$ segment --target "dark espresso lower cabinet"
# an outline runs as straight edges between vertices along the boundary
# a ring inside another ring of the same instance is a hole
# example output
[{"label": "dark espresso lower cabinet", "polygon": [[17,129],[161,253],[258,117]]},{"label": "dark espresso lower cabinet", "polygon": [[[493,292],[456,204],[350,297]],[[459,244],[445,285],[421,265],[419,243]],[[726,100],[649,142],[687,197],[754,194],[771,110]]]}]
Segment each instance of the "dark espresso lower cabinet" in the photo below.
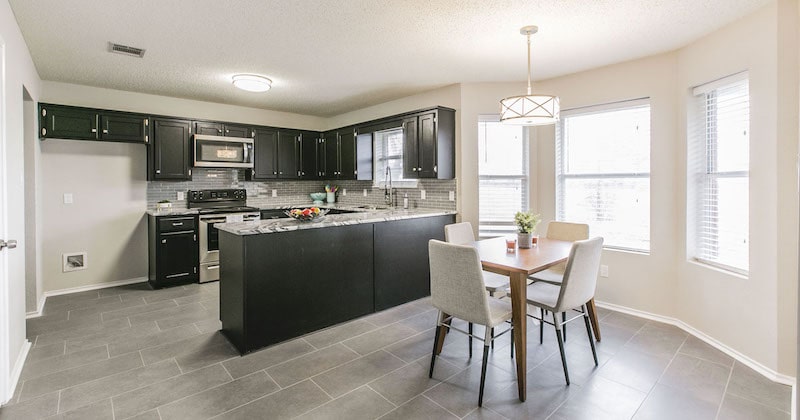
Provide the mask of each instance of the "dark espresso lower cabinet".
[{"label": "dark espresso lower cabinet", "polygon": [[156,288],[196,282],[199,280],[198,270],[199,264],[199,255],[197,221],[197,216],[191,215],[158,216],[148,215],[149,243],[149,283]]},{"label": "dark espresso lower cabinet", "polygon": [[[455,215],[447,215],[378,223],[316,228],[254,235],[237,235],[220,230],[220,313],[222,331],[241,353],[246,353],[320,329],[429,295],[429,277],[427,243],[429,239],[444,239],[444,225],[455,222]],[[409,241],[405,246],[397,241]]]}]

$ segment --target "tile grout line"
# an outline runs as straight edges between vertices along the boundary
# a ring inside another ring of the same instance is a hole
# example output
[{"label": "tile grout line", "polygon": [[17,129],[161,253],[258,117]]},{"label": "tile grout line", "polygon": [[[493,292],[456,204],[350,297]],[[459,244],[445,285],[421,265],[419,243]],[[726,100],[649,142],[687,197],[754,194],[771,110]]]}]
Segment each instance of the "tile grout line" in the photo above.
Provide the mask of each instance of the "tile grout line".
[{"label": "tile grout line", "polygon": [[438,406],[447,412],[455,417],[460,419],[461,417],[457,415],[443,406],[427,396],[423,393],[419,395],[419,396],[428,400],[437,406]]},{"label": "tile grout line", "polygon": [[[672,356],[670,361],[661,373],[646,395],[643,401],[639,405],[634,413],[634,417],[636,415],[651,395],[656,386],[660,383],[660,380],[664,377],[665,373],[669,370],[669,367],[673,364],[675,359],[679,355],[679,350],[688,339],[689,335],[687,335],[681,343],[681,344]],[[667,387],[668,385],[663,384]]]},{"label": "tile grout line", "polygon": [[735,368],[735,360],[733,366],[731,366],[727,380],[722,394],[722,398],[717,408],[716,414],[714,418],[718,419],[721,413],[721,409],[727,395],[727,391],[732,377],[734,366]]},{"label": "tile grout line", "polygon": [[[388,402],[395,408],[399,407],[400,406],[396,404],[391,401],[382,394],[373,388],[369,385],[372,382],[365,384],[364,386],[368,388],[372,391],[374,392],[383,399]],[[355,388],[358,389],[360,388]]]},{"label": "tile grout line", "polygon": [[792,413],[788,411],[783,410],[783,409],[773,406],[754,400],[751,398],[735,393],[732,392],[728,394],[748,401],[759,405],[765,407],[778,411],[789,414],[791,415]]}]

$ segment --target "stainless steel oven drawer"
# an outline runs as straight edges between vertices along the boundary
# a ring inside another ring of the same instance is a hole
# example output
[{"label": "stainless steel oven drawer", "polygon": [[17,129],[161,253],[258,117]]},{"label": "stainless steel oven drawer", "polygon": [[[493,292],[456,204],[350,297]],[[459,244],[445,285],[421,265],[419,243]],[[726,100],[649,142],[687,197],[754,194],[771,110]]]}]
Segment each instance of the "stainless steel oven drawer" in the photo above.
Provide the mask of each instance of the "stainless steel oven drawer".
[{"label": "stainless steel oven drawer", "polygon": [[200,264],[200,271],[199,282],[202,283],[219,280],[219,262],[214,262],[209,264]]}]

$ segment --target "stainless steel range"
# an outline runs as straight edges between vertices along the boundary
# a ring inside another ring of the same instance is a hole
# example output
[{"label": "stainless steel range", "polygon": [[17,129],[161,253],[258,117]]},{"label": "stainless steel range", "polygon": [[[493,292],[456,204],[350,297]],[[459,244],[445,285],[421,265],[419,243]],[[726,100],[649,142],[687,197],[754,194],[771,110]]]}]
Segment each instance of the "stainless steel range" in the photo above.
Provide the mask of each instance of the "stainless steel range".
[{"label": "stainless steel range", "polygon": [[218,230],[213,226],[219,223],[261,220],[259,209],[246,206],[246,189],[217,189],[215,190],[205,190],[189,191],[188,198],[188,207],[199,209],[199,233],[200,239],[199,250],[200,272],[199,279],[200,283],[219,280],[219,253]]}]

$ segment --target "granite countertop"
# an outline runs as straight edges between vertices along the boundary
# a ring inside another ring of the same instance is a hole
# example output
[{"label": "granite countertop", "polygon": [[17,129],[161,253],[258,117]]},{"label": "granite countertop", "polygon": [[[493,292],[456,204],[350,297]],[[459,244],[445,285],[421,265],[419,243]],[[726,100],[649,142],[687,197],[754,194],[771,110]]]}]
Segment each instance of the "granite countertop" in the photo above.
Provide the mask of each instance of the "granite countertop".
[{"label": "granite countertop", "polygon": [[[220,230],[238,235],[246,235],[274,233],[298,230],[371,223],[455,214],[456,211],[418,208],[412,209],[397,209],[371,210],[340,206],[335,208],[358,210],[358,213],[327,215],[316,221],[305,222],[288,218],[264,220],[249,222],[214,224]],[[282,208],[289,208],[298,206],[286,206]]]},{"label": "granite countertop", "polygon": [[[338,209],[363,212],[386,210],[388,208],[381,206],[352,206],[337,204],[331,204],[325,203],[320,205],[308,204],[278,205],[256,205],[252,207],[262,210],[287,210],[295,208],[301,208],[317,207],[323,209]],[[146,214],[156,216],[170,216],[193,215],[198,214],[198,209],[178,208],[172,208],[168,210],[147,209]]]},{"label": "granite countertop", "polygon": [[178,208],[174,208],[166,210],[148,209],[145,214],[156,216],[173,216],[194,215],[198,214],[198,209]]}]

